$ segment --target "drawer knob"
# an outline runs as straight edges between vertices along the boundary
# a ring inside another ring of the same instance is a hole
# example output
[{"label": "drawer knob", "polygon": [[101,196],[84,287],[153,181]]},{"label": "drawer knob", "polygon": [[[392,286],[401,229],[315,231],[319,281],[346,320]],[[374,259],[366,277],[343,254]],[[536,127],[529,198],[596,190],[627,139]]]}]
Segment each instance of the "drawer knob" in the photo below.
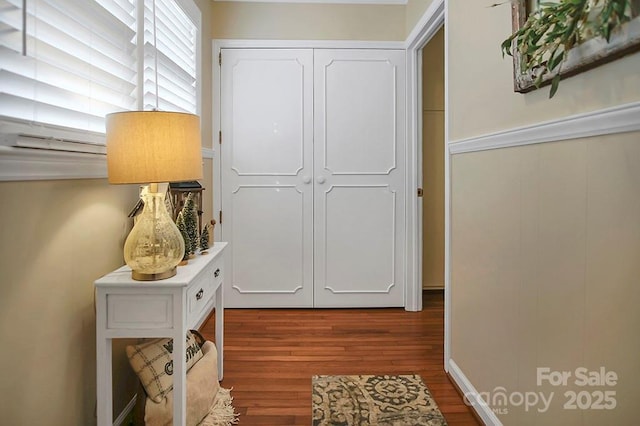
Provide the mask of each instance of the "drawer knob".
[{"label": "drawer knob", "polygon": [[204,292],[202,288],[201,288],[197,294],[196,295],[196,300],[200,300],[203,296]]},{"label": "drawer knob", "polygon": [[215,272],[214,273],[214,277],[218,277],[220,273],[220,268],[217,268]]}]

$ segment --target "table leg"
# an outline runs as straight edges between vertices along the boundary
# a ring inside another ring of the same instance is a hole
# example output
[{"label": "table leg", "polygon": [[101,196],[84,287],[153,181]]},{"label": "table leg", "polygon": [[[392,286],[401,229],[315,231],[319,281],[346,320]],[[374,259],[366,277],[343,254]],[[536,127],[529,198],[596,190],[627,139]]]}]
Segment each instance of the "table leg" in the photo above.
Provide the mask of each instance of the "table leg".
[{"label": "table leg", "polygon": [[175,331],[173,335],[173,379],[174,385],[173,389],[174,403],[174,412],[173,422],[174,426],[186,426],[186,365],[185,361],[186,357],[186,327],[185,329],[186,319],[176,315],[182,320],[178,320],[175,325]]},{"label": "table leg", "polygon": [[97,392],[96,396],[97,400],[97,422],[98,426],[109,426],[113,425],[113,404],[112,400],[113,396],[112,389],[112,339],[103,338],[102,331],[98,333],[96,350],[97,356]]},{"label": "table leg", "polygon": [[216,290],[215,301],[215,336],[218,359],[218,378],[221,382],[223,378],[224,341],[224,317],[223,294],[223,288],[224,284],[220,284]]}]

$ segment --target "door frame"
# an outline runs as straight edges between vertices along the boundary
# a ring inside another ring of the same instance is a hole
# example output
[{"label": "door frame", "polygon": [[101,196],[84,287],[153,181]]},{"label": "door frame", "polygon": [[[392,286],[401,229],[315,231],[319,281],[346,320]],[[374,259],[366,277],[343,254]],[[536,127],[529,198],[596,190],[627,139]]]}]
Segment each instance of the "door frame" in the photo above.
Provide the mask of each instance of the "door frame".
[{"label": "door frame", "polygon": [[444,363],[445,371],[449,372],[449,364],[451,344],[451,308],[450,237],[451,233],[450,212],[450,153],[448,147],[449,136],[448,115],[448,30],[446,24],[448,20],[447,0],[433,0],[407,38],[405,45],[407,57],[407,162],[406,166],[407,180],[407,253],[407,293],[414,290],[415,294],[407,294],[407,300],[416,304],[407,304],[406,310],[422,310],[422,244],[423,240],[422,213],[422,200],[415,195],[422,182],[422,49],[443,25],[445,26],[444,91],[444,117],[445,125],[444,138],[445,208],[444,217],[445,225],[444,264],[445,298],[444,327]]},{"label": "door frame", "polygon": [[[222,187],[221,148],[217,141],[221,130],[221,69],[218,60],[221,49],[231,48],[242,49],[352,49],[385,49],[406,51],[406,43],[402,41],[361,41],[301,40],[254,40],[232,39],[213,39],[213,80],[212,84],[213,96],[212,116],[214,145],[213,165],[214,169],[213,176],[213,214],[216,220],[222,205]],[[404,305],[406,310],[416,311],[421,309],[421,283],[409,278],[407,266],[407,255],[404,260],[405,270],[405,296]],[[224,216],[223,223],[217,226],[214,236],[215,241],[224,241]],[[415,193],[415,189],[409,190],[409,180],[405,171],[405,200],[412,198]],[[410,229],[405,225],[405,253],[411,253],[409,244]],[[405,166],[409,163],[409,135],[406,135]],[[409,218],[410,206],[405,203],[405,224]],[[410,92],[406,92],[407,99]],[[419,299],[415,300],[416,294]]]}]

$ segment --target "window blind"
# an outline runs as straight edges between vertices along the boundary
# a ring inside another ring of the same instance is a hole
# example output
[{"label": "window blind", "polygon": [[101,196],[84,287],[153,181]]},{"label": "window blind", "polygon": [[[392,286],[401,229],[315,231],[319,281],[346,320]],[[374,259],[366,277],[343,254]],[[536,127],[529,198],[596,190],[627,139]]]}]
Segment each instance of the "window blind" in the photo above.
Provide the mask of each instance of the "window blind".
[{"label": "window blind", "polygon": [[104,115],[114,111],[136,109],[136,38],[135,0],[28,0],[26,11],[26,55],[23,57],[23,0],[0,0],[0,118],[4,124],[14,122],[22,124],[22,133],[42,136],[73,135],[85,141],[100,141],[90,136],[104,133]]},{"label": "window blind", "polygon": [[[23,43],[23,0],[0,0],[0,134],[7,134],[103,144],[104,140],[104,118],[106,114],[120,110],[153,109],[197,113],[196,77],[199,22],[185,13],[176,0],[155,0],[155,8],[153,0],[26,0],[26,47]],[[8,145],[12,141],[25,139],[0,138],[0,144]],[[41,143],[43,149],[56,149],[57,144]],[[191,8],[196,7],[187,0],[179,0]],[[35,139],[28,145],[39,144]]]},{"label": "window blind", "polygon": [[[154,0],[144,0],[144,60],[143,83],[143,109],[148,110],[156,108],[163,111],[172,111],[197,113],[196,79],[198,26],[193,22],[176,1],[170,0]],[[154,5],[156,18],[154,26]],[[158,82],[156,93],[156,77]]]}]

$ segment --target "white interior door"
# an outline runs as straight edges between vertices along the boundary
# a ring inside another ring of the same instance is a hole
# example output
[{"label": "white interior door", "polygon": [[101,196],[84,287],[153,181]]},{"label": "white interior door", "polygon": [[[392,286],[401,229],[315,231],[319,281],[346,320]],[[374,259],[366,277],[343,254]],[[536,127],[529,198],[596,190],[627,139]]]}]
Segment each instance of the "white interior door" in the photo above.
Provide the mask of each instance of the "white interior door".
[{"label": "white interior door", "polygon": [[404,273],[403,266],[404,234],[404,170],[402,166],[405,153],[405,51],[381,50],[344,50],[316,50],[314,58],[314,165],[315,172],[314,259],[314,306],[319,307],[347,307],[404,306]]},{"label": "white interior door", "polygon": [[313,307],[313,153],[312,148],[313,102],[313,50],[273,50],[223,49],[222,54],[221,86],[222,184],[223,238],[230,242],[227,268],[225,274],[225,305],[230,307]]}]

